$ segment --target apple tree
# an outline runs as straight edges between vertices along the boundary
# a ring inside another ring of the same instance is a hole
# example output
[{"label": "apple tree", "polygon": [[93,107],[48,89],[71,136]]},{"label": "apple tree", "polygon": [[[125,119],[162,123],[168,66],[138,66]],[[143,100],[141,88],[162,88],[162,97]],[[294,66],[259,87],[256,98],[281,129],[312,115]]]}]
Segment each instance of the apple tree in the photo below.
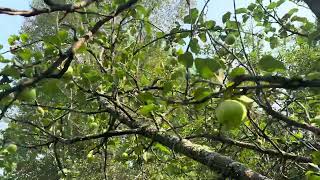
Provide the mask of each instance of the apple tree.
[{"label": "apple tree", "polygon": [[[245,6],[238,6],[238,1],[233,0],[233,6],[216,21],[208,18],[208,12],[215,10],[210,4],[223,3],[210,1],[168,0],[161,1],[151,0],[70,0],[66,1],[34,0],[30,10],[22,10],[0,7],[0,15],[27,17],[20,34],[12,35],[8,40],[10,50],[2,50],[0,61],[3,66],[0,73],[0,119],[8,125],[1,131],[0,164],[4,179],[227,179],[320,179],[320,147],[319,140],[320,130],[320,75],[319,30],[320,6],[317,0],[294,1],[286,0],[252,0]],[[301,15],[300,11],[310,11],[315,15],[314,19]],[[11,59],[2,56],[7,53],[12,53]]]}]

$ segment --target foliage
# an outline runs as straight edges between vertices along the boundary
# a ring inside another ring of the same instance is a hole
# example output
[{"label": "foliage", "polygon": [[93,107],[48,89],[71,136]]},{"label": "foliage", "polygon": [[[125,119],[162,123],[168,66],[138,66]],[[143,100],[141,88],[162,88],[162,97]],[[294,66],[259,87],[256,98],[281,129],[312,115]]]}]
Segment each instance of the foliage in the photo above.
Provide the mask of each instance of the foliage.
[{"label": "foliage", "polygon": [[[103,1],[93,0],[89,1],[63,1],[53,3],[34,1],[35,8],[30,11],[5,11],[0,9],[0,13],[29,16],[20,34],[11,36],[8,40],[13,56],[10,60],[0,56],[0,60],[4,67],[1,71],[0,94],[1,119],[8,123],[8,127],[1,132],[0,166],[3,170],[4,179],[154,179],[176,179],[263,178],[288,179],[319,178],[320,92],[320,79],[319,34],[317,23],[305,17],[298,16],[298,5],[281,16],[277,12],[291,2],[285,0],[269,1],[257,0],[246,7],[234,7],[234,12],[227,12],[223,15],[221,24],[206,18],[207,2],[201,10],[184,1],[149,1],[121,0]],[[241,113],[233,109],[217,108],[226,101],[238,103]],[[232,113],[241,116],[226,120]],[[224,120],[219,120],[219,112],[223,112]]]}]

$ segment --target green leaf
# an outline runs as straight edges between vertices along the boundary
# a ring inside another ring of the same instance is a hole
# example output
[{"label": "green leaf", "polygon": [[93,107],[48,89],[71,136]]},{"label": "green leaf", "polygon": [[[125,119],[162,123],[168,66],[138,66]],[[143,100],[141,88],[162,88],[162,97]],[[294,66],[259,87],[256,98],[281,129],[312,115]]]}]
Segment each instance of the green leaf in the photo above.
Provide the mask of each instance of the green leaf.
[{"label": "green leaf", "polygon": [[140,17],[142,19],[146,17],[148,13],[147,12],[147,11],[144,6],[140,5],[136,5],[135,8],[138,15],[138,17]]},{"label": "green leaf", "polygon": [[230,20],[231,14],[231,12],[229,12],[225,13],[222,17],[222,22],[225,23]]},{"label": "green leaf", "polygon": [[238,26],[237,27],[237,22],[235,21],[230,21],[230,20],[226,22],[226,26],[227,28],[236,30]]},{"label": "green leaf", "polygon": [[271,2],[267,7],[267,9],[275,9],[277,6],[278,8],[278,6],[277,2]]},{"label": "green leaf", "polygon": [[260,60],[258,64],[258,66],[261,70],[269,72],[272,72],[280,70],[281,72],[281,70],[285,70],[286,69],[283,63],[283,62],[276,60],[273,56],[269,55],[264,55],[266,56],[263,56]]},{"label": "green leaf", "polygon": [[145,20],[144,27],[147,34],[150,35],[152,34],[152,28],[150,23],[147,23],[148,19],[146,17]]},{"label": "green leaf", "polygon": [[242,16],[242,19],[243,23],[246,23],[247,21],[250,17],[249,15],[245,14]]},{"label": "green leaf", "polygon": [[207,78],[213,77],[216,71],[218,71],[221,67],[220,63],[217,60],[208,58],[206,59],[200,58],[196,58],[195,62],[195,66],[198,72],[202,77]]},{"label": "green leaf", "polygon": [[297,8],[293,8],[287,13],[290,17],[295,13],[299,11],[299,9]]},{"label": "green leaf", "polygon": [[235,78],[237,76],[246,74],[246,72],[245,68],[241,67],[236,67],[238,68],[234,68],[229,75],[231,79],[232,78]]},{"label": "green leaf", "polygon": [[247,8],[239,8],[237,9],[236,9],[235,13],[238,14],[242,14],[247,13]]},{"label": "green leaf", "polygon": [[194,98],[197,100],[201,100],[206,97],[210,95],[211,93],[210,89],[209,88],[201,87],[199,88],[197,88],[194,93]]},{"label": "green leaf", "polygon": [[196,38],[192,38],[190,42],[190,47],[191,51],[195,53],[196,54],[198,54],[200,51],[200,47],[198,43],[198,39]]},{"label": "green leaf", "polygon": [[149,92],[143,92],[145,93],[140,93],[137,98],[142,102],[148,104],[150,104],[154,102],[155,100],[153,94]]},{"label": "green leaf", "polygon": [[8,39],[8,44],[11,45],[11,46],[15,44],[15,41],[17,41],[21,38],[19,36],[15,35],[11,35]]},{"label": "green leaf", "polygon": [[205,22],[205,26],[207,29],[211,29],[215,27],[216,23],[215,21],[211,20]]},{"label": "green leaf", "polygon": [[76,53],[80,53],[78,54],[86,52],[87,48],[86,44],[82,44],[76,51]]},{"label": "green leaf", "polygon": [[46,44],[44,47],[44,56],[48,56],[46,57],[50,56],[49,57],[58,53],[58,51],[54,46],[50,44]]},{"label": "green leaf", "polygon": [[273,36],[274,37],[270,37],[270,45],[271,49],[273,49],[277,47],[278,47],[279,43],[279,42],[278,38]]},{"label": "green leaf", "polygon": [[310,72],[312,73],[308,73],[306,76],[306,79],[311,80],[315,80],[320,79],[320,72]]},{"label": "green leaf", "polygon": [[249,4],[251,5],[248,5],[247,9],[251,11],[253,11],[256,7],[257,5],[253,3]]},{"label": "green leaf", "polygon": [[20,78],[20,73],[19,69],[16,68],[11,66],[6,66],[2,71],[1,73],[4,75],[6,75],[12,77],[16,79]]},{"label": "green leaf", "polygon": [[0,62],[3,63],[8,63],[12,62],[10,59],[6,59],[2,56],[0,56]]},{"label": "green leaf", "polygon": [[115,0],[112,2],[116,5],[120,5],[125,3],[127,1],[125,0]]},{"label": "green leaf", "polygon": [[244,104],[244,105],[249,106],[255,101],[247,96],[243,95],[241,96],[240,97],[235,100],[237,100]]},{"label": "green leaf", "polygon": [[201,41],[205,43],[207,41],[207,37],[205,32],[201,32],[203,33],[199,33],[199,37],[201,40]]},{"label": "green leaf", "polygon": [[92,70],[92,71],[87,72],[89,73],[85,73],[83,74],[85,78],[87,78],[89,81],[94,82],[95,82],[102,79],[101,75],[98,71]]},{"label": "green leaf", "polygon": [[286,0],[279,0],[277,3],[277,5],[278,7],[283,4]]},{"label": "green leaf", "polygon": [[291,21],[297,21],[303,23],[307,23],[308,21],[308,19],[306,17],[294,16],[291,18]]},{"label": "green leaf", "polygon": [[61,43],[60,39],[56,36],[52,35],[48,36],[43,37],[44,42],[46,43],[60,47]]},{"label": "green leaf", "polygon": [[33,51],[33,55],[31,55],[35,58],[34,59],[38,61],[43,58],[43,54],[39,51]]},{"label": "green leaf", "polygon": [[22,49],[24,50],[20,50],[17,55],[23,60],[26,61],[30,61],[32,56],[32,51],[29,49]]},{"label": "green leaf", "polygon": [[159,150],[169,155],[171,154],[171,151],[166,147],[161,144],[157,143],[156,144],[154,147]]},{"label": "green leaf", "polygon": [[[320,174],[313,171],[308,171],[304,174],[307,176],[307,180],[320,180]],[[319,168],[317,166],[316,165],[315,169]],[[310,162],[309,165],[311,164]]]},{"label": "green leaf", "polygon": [[312,152],[311,156],[312,160],[313,163],[319,165],[320,165],[320,151],[316,151]]},{"label": "green leaf", "polygon": [[163,93],[165,94],[171,92],[173,88],[173,83],[169,81],[166,81],[163,86]]},{"label": "green leaf", "polygon": [[196,21],[198,17],[199,13],[198,9],[194,8],[190,10],[190,14],[185,16],[184,19],[184,23],[189,24],[194,24]]},{"label": "green leaf", "polygon": [[68,32],[65,30],[60,30],[58,33],[58,38],[60,39],[60,43],[61,42],[65,41],[68,37]]},{"label": "green leaf", "polygon": [[23,43],[26,43],[28,41],[29,37],[29,35],[25,33],[21,33],[23,34],[20,34],[20,38]]},{"label": "green leaf", "polygon": [[149,104],[144,106],[143,106],[139,109],[139,113],[146,116],[150,114],[149,113],[155,110],[156,109],[156,105],[154,104]]},{"label": "green leaf", "polygon": [[187,52],[181,55],[179,55],[178,60],[178,61],[184,65],[185,67],[189,68],[193,66],[193,60],[194,62],[193,56],[191,52]]},{"label": "green leaf", "polygon": [[41,90],[44,94],[50,97],[53,97],[61,95],[62,92],[61,91],[59,87],[59,85],[61,82],[60,80],[56,79],[49,79],[44,81],[43,81],[42,85]]}]

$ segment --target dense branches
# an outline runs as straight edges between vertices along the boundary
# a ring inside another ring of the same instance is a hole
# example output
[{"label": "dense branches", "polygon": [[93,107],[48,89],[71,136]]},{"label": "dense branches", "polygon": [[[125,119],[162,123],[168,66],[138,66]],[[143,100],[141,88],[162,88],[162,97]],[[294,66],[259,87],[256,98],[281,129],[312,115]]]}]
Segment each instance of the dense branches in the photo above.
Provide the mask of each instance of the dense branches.
[{"label": "dense branches", "polygon": [[[8,41],[12,50],[4,51],[14,53],[11,60],[0,57],[5,66],[0,74],[0,96],[1,118],[8,120],[8,127],[2,133],[3,146],[1,152],[7,163],[3,166],[8,178],[18,172],[30,171],[25,163],[40,163],[54,161],[52,169],[57,169],[51,176],[78,178],[87,174],[97,179],[117,178],[142,177],[185,178],[190,179],[227,177],[242,179],[299,178],[309,170],[309,176],[318,171],[309,169],[309,165],[317,166],[320,160],[318,137],[320,133],[319,121],[320,55],[316,53],[318,31],[314,22],[294,14],[298,11],[294,8],[281,18],[276,11],[285,1],[251,3],[247,8],[239,8],[234,0],[234,10],[223,15],[221,25],[205,17],[209,0],[199,12],[189,1],[173,2],[188,15],[177,19],[176,24],[168,26],[169,31],[163,30],[151,19],[155,10],[172,1],[107,1],[85,0],[75,3],[57,3],[45,0],[46,8],[23,10],[0,8],[0,14],[38,18],[51,12],[54,26],[48,33],[34,32],[40,37],[31,37],[26,33],[11,36]],[[228,129],[223,122],[216,120],[217,105],[228,98],[242,103],[247,115],[234,130]],[[317,17],[319,14],[314,0],[305,1]],[[6,148],[10,143],[18,145],[17,153],[9,153],[14,151]],[[305,47],[312,49],[306,54]],[[293,53],[298,60],[290,58]],[[256,30],[251,24],[259,26]],[[107,173],[113,169],[116,173]],[[305,72],[302,67],[309,67]],[[19,168],[13,167],[16,162]]]}]

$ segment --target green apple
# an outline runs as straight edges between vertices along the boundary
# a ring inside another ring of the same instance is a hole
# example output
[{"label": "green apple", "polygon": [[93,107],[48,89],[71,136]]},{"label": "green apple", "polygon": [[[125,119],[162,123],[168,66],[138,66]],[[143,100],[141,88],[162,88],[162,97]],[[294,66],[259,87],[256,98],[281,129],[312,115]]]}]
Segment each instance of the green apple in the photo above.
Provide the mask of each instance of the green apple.
[{"label": "green apple", "polygon": [[6,148],[9,153],[11,153],[11,154],[16,152],[17,150],[17,146],[15,144],[11,144],[6,147],[8,148]]},{"label": "green apple", "polygon": [[18,95],[18,99],[22,101],[27,101],[31,102],[36,100],[36,90],[34,89],[27,88],[25,89]]},{"label": "green apple", "polygon": [[37,112],[43,116],[45,115],[45,110],[41,107],[37,107]]},{"label": "green apple", "polygon": [[91,150],[87,155],[87,159],[89,162],[93,162],[95,158],[95,156]]},{"label": "green apple", "polygon": [[88,121],[90,122],[94,122],[95,121],[95,117],[93,115],[89,115],[91,116],[88,116]]},{"label": "green apple", "polygon": [[47,118],[42,118],[42,122],[44,126],[46,126],[50,125],[51,121]]},{"label": "green apple", "polygon": [[230,34],[229,33],[225,39],[226,44],[230,45],[234,44],[236,39],[234,35]]},{"label": "green apple", "polygon": [[227,129],[234,129],[239,127],[242,121],[246,118],[247,114],[247,110],[245,106],[240,102],[235,100],[226,100],[221,103],[218,106],[216,110],[216,116],[219,122]]},{"label": "green apple", "polygon": [[89,123],[90,130],[91,129],[95,129],[99,127],[98,123],[94,122],[93,122]]}]

